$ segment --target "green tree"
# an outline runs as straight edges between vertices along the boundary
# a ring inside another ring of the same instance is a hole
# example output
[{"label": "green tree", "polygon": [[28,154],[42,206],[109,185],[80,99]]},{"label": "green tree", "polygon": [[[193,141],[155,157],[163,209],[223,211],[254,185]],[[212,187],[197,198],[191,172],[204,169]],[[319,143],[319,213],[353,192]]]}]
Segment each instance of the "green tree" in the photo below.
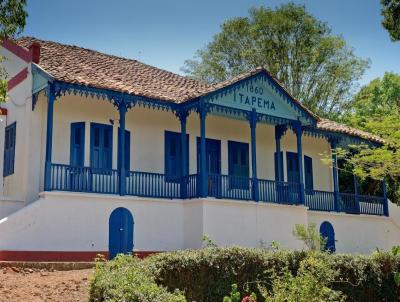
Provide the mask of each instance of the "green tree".
[{"label": "green tree", "polygon": [[[27,13],[26,10],[26,0],[0,0],[0,42],[6,38],[12,38],[21,33],[24,28],[26,24]],[[7,89],[7,81],[6,79],[7,75],[2,65],[0,68],[0,103],[6,101]],[[5,59],[0,56],[0,63]]]},{"label": "green tree", "polygon": [[400,39],[400,0],[381,0],[382,10],[381,8],[381,13],[384,18],[382,22],[382,24],[387,31],[389,32],[391,40],[394,41],[399,41]]},{"label": "green tree", "polygon": [[334,116],[338,114],[354,89],[354,84],[363,74],[369,62],[355,56],[352,49],[348,46],[342,37],[332,35],[330,27],[325,23],[320,21],[306,11],[305,7],[289,3],[276,8],[256,7],[249,9],[249,17],[238,17],[228,20],[222,24],[221,30],[206,47],[197,51],[195,58],[187,61],[182,69],[192,77],[210,82],[222,81],[241,73],[260,66],[264,66],[298,99],[310,109],[323,116]]},{"label": "green tree", "polygon": [[357,128],[364,130],[377,135],[385,139],[386,143],[382,147],[374,148],[367,146],[357,147],[358,151],[355,155],[348,152],[344,152],[340,155],[353,167],[353,172],[363,179],[381,180],[386,176],[389,184],[389,197],[393,201],[400,202],[400,191],[399,191],[400,179],[400,75],[393,73],[385,73],[382,79],[379,78],[372,81],[358,92],[355,96],[352,102],[346,109],[341,119],[345,123]]}]

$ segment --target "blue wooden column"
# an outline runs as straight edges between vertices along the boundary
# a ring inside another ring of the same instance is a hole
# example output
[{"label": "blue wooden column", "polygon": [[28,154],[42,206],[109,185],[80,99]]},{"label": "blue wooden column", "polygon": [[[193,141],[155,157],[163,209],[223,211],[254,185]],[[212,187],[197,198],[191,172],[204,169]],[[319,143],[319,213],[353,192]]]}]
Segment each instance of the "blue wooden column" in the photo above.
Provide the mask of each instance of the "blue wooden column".
[{"label": "blue wooden column", "polygon": [[199,178],[200,182],[199,187],[199,193],[200,197],[207,197],[208,193],[208,188],[207,179],[208,179],[206,167],[206,119],[207,111],[204,103],[201,103],[200,106],[199,110],[200,124],[200,173]]},{"label": "blue wooden column", "polygon": [[331,147],[332,151],[332,171],[333,175],[334,195],[334,210],[338,212],[340,211],[340,200],[339,187],[338,168],[337,153],[336,155],[337,140],[335,139],[331,139],[330,142]]},{"label": "blue wooden column", "polygon": [[256,148],[256,134],[257,118],[257,114],[255,108],[253,108],[249,118],[251,133],[251,149],[252,171],[252,180],[253,184],[252,189],[252,196],[253,200],[258,201],[259,201],[258,179],[257,178],[257,169]]},{"label": "blue wooden column", "polygon": [[118,152],[118,159],[119,167],[118,165],[119,183],[119,194],[122,196],[126,194],[126,179],[125,156],[125,139],[126,119],[126,115],[127,109],[126,105],[124,101],[121,101],[121,103],[118,108],[119,112],[119,129]]},{"label": "blue wooden column", "polygon": [[186,110],[181,112],[180,111],[178,116],[180,120],[181,126],[181,175],[180,192],[181,198],[187,198],[187,144],[187,118],[188,114]]},{"label": "blue wooden column", "polygon": [[45,166],[45,172],[44,187],[45,191],[51,190],[51,174],[52,152],[53,130],[53,121],[54,109],[55,93],[54,84],[50,83],[49,82],[47,92],[48,101],[47,120],[47,128],[46,143]]},{"label": "blue wooden column", "polygon": [[359,197],[358,186],[359,186],[357,176],[353,174],[354,193],[355,199],[355,207],[354,209],[358,214],[360,211]]},{"label": "blue wooden column", "polygon": [[302,141],[302,130],[301,123],[298,121],[293,123],[293,128],[296,135],[297,147],[298,164],[299,176],[299,194],[300,204],[304,204],[305,202],[304,178],[303,175],[303,162]]},{"label": "blue wooden column", "polygon": [[277,170],[275,174],[277,176],[275,180],[275,181],[282,182],[284,181],[284,175],[280,175],[283,173],[281,173],[283,169],[283,161],[282,163],[283,158],[280,156],[281,152],[281,139],[285,133],[287,129],[287,125],[276,125],[275,128],[275,133],[276,153],[276,168]]},{"label": "blue wooden column", "polygon": [[382,181],[382,188],[384,200],[383,209],[383,213],[385,216],[389,216],[389,209],[388,205],[387,190],[386,180],[385,177]]}]

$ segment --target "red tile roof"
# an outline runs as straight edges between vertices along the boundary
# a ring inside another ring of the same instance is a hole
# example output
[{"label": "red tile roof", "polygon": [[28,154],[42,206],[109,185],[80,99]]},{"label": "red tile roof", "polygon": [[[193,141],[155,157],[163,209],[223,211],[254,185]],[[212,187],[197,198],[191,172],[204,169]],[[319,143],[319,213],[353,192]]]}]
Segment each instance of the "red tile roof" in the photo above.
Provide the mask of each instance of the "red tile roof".
[{"label": "red tile roof", "polygon": [[40,43],[40,60],[38,65],[56,80],[98,88],[111,90],[170,102],[179,103],[204,95],[235,83],[241,80],[261,72],[266,72],[291,98],[295,102],[317,120],[317,129],[345,134],[380,143],[385,143],[382,138],[360,130],[325,119],[321,119],[293,97],[278,80],[265,69],[261,67],[239,75],[228,80],[212,85],[151,66],[135,60],[119,57],[80,47],[42,40],[30,37],[22,37],[15,42],[19,45],[26,48],[34,42]]},{"label": "red tile roof", "polygon": [[105,89],[152,98],[160,100],[179,103],[195,97],[205,91],[210,86],[202,82],[167,71],[147,65],[138,61],[105,54],[95,51],[75,46],[67,45],[49,41],[44,41],[29,37],[24,37],[16,41],[20,46],[27,47],[33,42],[39,42],[41,46],[39,66],[49,74],[56,80],[98,88]]}]

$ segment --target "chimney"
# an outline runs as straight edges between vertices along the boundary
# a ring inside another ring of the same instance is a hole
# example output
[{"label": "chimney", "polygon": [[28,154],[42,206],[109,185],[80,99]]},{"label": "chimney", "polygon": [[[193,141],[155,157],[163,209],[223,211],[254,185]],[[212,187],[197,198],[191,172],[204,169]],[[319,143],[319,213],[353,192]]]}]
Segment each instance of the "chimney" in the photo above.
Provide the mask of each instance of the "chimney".
[{"label": "chimney", "polygon": [[30,51],[32,61],[37,64],[39,64],[40,58],[40,47],[41,47],[39,42],[35,41],[33,41],[28,47]]}]

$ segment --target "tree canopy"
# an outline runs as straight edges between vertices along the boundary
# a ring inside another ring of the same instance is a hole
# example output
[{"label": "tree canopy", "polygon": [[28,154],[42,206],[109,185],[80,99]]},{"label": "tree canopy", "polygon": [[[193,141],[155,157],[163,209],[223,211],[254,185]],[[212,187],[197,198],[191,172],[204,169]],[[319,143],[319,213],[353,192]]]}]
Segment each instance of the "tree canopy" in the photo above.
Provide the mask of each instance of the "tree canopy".
[{"label": "tree canopy", "polygon": [[329,26],[306,11],[305,7],[290,3],[278,7],[274,9],[261,6],[249,9],[249,17],[239,17],[233,18],[223,23],[220,31],[206,47],[197,51],[195,58],[186,61],[183,70],[192,77],[209,82],[218,82],[257,67],[264,66],[298,99],[309,108],[318,114],[331,117],[336,117],[354,91],[354,84],[363,74],[368,65],[368,61],[357,57],[342,37],[333,35]]},{"label": "tree canopy", "polygon": [[361,147],[357,154],[349,156],[348,160],[354,168],[353,172],[359,177],[380,180],[387,176],[390,184],[390,190],[389,194],[392,200],[400,201],[400,117],[400,75],[393,73],[385,73],[384,78],[379,78],[372,81],[358,92],[342,116],[342,121],[352,126],[369,132],[378,135],[386,140],[386,144],[380,148]]},{"label": "tree canopy", "polygon": [[382,24],[387,31],[389,32],[391,40],[394,41],[399,41],[400,39],[400,0],[381,0],[382,10],[381,8],[381,13],[384,18],[382,22]]},{"label": "tree canopy", "polygon": [[[0,41],[6,38],[12,38],[21,33],[24,28],[26,24],[27,13],[26,10],[26,0],[0,0]],[[7,76],[6,72],[2,66],[0,66],[0,103],[6,101],[7,89],[7,82],[6,78]],[[0,62],[5,59],[0,57]]]}]

